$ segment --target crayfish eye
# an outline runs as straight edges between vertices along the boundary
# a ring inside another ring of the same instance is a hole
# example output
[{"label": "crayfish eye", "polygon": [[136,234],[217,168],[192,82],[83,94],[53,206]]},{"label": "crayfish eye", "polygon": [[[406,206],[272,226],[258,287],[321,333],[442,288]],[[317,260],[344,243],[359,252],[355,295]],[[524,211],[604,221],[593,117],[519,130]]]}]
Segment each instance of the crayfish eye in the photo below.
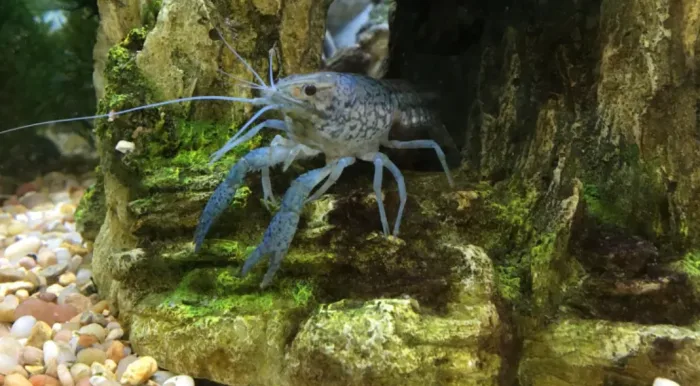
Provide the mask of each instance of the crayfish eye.
[{"label": "crayfish eye", "polygon": [[311,96],[315,95],[317,91],[316,86],[312,85],[306,85],[303,87],[303,91],[307,96]]}]

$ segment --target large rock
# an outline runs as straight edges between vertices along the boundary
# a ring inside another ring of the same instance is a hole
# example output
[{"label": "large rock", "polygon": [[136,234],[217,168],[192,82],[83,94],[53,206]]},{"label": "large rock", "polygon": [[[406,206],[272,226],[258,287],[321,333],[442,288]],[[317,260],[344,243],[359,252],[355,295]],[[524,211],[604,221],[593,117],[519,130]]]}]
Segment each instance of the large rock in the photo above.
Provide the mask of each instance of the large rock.
[{"label": "large rock", "polygon": [[606,385],[651,385],[657,377],[670,379],[682,385],[694,385],[700,381],[700,334],[696,328],[686,328],[669,325],[648,326],[629,323],[616,323],[592,320],[565,320],[554,324],[526,340],[518,372],[521,386],[573,386]]}]

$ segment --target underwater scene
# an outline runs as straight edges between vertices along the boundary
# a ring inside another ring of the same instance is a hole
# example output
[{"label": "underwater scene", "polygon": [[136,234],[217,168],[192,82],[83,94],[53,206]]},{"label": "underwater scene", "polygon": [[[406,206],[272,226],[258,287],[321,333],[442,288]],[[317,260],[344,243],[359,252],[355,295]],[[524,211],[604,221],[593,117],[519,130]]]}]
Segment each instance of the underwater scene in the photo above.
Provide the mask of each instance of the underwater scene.
[{"label": "underwater scene", "polygon": [[1,0],[0,5],[0,386],[428,386],[700,386],[700,1],[689,0]]}]

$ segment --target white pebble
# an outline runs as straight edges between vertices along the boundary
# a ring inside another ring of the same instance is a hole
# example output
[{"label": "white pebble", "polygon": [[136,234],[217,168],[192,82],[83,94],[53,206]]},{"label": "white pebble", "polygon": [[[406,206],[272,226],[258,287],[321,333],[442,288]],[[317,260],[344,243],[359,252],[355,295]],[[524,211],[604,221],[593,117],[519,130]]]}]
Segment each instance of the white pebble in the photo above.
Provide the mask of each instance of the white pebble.
[{"label": "white pebble", "polygon": [[193,386],[195,385],[194,380],[192,377],[185,375],[179,375],[166,380],[163,386]]},{"label": "white pebble", "polygon": [[19,259],[31,253],[36,253],[41,246],[41,240],[36,237],[28,237],[14,243],[5,249],[4,257],[9,260]]},{"label": "white pebble", "polygon": [[69,263],[72,256],[68,249],[64,248],[60,247],[62,248],[55,248],[54,251],[55,255],[56,253],[57,262],[60,263]]},{"label": "white pebble", "polygon": [[74,381],[72,376],[66,364],[60,364],[57,368],[57,373],[61,386],[74,386]]},{"label": "white pebble", "polygon": [[32,329],[37,322],[36,318],[30,315],[26,315],[19,318],[14,322],[10,332],[12,336],[19,339],[28,338],[30,334]]},{"label": "white pebble", "polygon": [[0,373],[5,374],[9,374],[18,366],[23,346],[15,339],[9,336],[4,337],[0,338]]},{"label": "white pebble", "polygon": [[78,271],[76,275],[76,285],[81,286],[87,283],[91,280],[91,276],[92,274],[91,270],[84,268],[83,268],[79,270]]},{"label": "white pebble", "polygon": [[50,340],[43,343],[44,361],[47,364],[53,362],[57,362],[59,355],[60,350],[57,344],[53,341]]},{"label": "white pebble", "polygon": [[127,141],[123,140],[120,140],[117,144],[115,148],[118,151],[124,154],[126,154],[134,151],[135,149],[135,144],[132,142]]},{"label": "white pebble", "polygon": [[651,386],[681,386],[677,382],[664,378],[657,377],[654,381],[653,385]]}]

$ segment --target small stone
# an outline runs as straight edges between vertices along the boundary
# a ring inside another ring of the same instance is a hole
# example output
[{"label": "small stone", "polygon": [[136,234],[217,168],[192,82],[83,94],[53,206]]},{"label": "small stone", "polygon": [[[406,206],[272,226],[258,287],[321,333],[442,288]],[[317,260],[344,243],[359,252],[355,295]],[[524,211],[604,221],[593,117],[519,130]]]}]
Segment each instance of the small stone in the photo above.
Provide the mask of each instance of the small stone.
[{"label": "small stone", "polygon": [[126,140],[120,140],[115,147],[115,149],[121,153],[126,154],[133,152],[135,150],[135,146],[134,142],[124,141]]},{"label": "small stone", "polygon": [[[83,262],[83,258],[82,257],[78,255],[74,255],[71,259],[69,263],[69,271],[73,273],[77,272],[77,271],[82,263]],[[77,278],[74,273],[74,281],[78,279]]]},{"label": "small stone", "polygon": [[44,374],[46,368],[42,365],[28,365],[24,367],[30,376],[30,383],[31,381],[31,376],[37,375]]},{"label": "small stone", "polygon": [[63,330],[56,332],[56,333],[53,338],[54,341],[59,342],[68,343],[72,337],[72,331],[68,330]]},{"label": "small stone", "polygon": [[7,233],[11,236],[15,236],[20,234],[28,230],[28,227],[26,223],[18,221],[12,221],[7,227]]},{"label": "small stone", "polygon": [[58,263],[56,255],[52,250],[48,249],[42,249],[37,255],[37,261],[38,265],[45,268],[54,265]]},{"label": "small stone", "polygon": [[33,386],[58,386],[60,385],[59,380],[55,378],[44,374],[45,375],[34,375],[29,378],[29,380]]},{"label": "small stone", "polygon": [[39,298],[40,300],[51,303],[55,302],[57,298],[57,295],[54,293],[45,291],[40,293]]},{"label": "small stone", "polygon": [[52,328],[46,323],[42,321],[39,321],[34,324],[28,337],[27,346],[32,346],[37,348],[42,347],[47,340],[51,339],[53,332]]},{"label": "small stone", "polygon": [[74,381],[70,371],[66,364],[60,364],[57,368],[57,372],[59,381],[61,385],[62,386],[74,386]]},{"label": "small stone", "polygon": [[25,315],[32,315],[37,319],[45,322],[50,325],[57,322],[61,323],[66,322],[78,314],[78,312],[76,308],[70,305],[60,305],[43,301],[37,298],[29,298],[14,309],[14,316],[18,318]]},{"label": "small stone", "polygon": [[56,283],[51,285],[46,288],[46,292],[56,295],[58,298],[58,296],[65,288],[61,285]]},{"label": "small stone", "polygon": [[29,346],[25,346],[22,351],[21,362],[22,365],[42,365],[42,367],[44,363],[43,356],[43,350],[35,347]]},{"label": "small stone", "polygon": [[104,328],[100,325],[96,323],[93,323],[88,325],[81,328],[78,332],[80,334],[87,334],[95,336],[100,342],[104,341],[106,336],[106,332]]},{"label": "small stone", "polygon": [[105,362],[105,368],[109,371],[113,373],[116,371],[117,367],[117,365],[113,360],[109,359],[108,358]]},{"label": "small stone", "polygon": [[90,367],[81,363],[77,363],[70,367],[70,373],[75,383],[85,378],[89,378],[91,376],[91,372]]},{"label": "small stone", "polygon": [[19,366],[19,359],[20,359],[23,347],[16,339],[10,336],[0,338],[0,373],[5,374],[12,373],[17,366]]},{"label": "small stone", "polygon": [[86,268],[82,268],[77,271],[76,276],[76,284],[80,285],[81,286],[86,284],[91,281],[92,274],[91,270]]},{"label": "small stone", "polygon": [[117,361],[118,365],[116,373],[117,379],[121,379],[123,375],[128,367],[130,365],[138,359],[139,358],[135,355],[128,355],[118,362]]},{"label": "small stone", "polygon": [[94,348],[86,348],[77,353],[77,362],[82,363],[87,365],[91,365],[96,362],[103,364],[107,358],[106,353],[100,349]]},{"label": "small stone", "polygon": [[91,311],[95,313],[101,313],[109,308],[109,302],[105,300],[101,300],[95,304],[91,307]]},{"label": "small stone", "polygon": [[83,378],[76,382],[76,386],[92,386],[92,384],[90,382],[90,376]]},{"label": "small stone", "polygon": [[65,273],[68,269],[68,262],[60,262],[56,264],[42,269],[39,273],[39,275],[45,277],[49,281],[56,281],[61,274]]},{"label": "small stone", "polygon": [[87,311],[82,313],[80,319],[80,324],[85,325],[96,323],[102,326],[106,326],[108,323],[107,319],[102,314],[96,313],[92,311]]},{"label": "small stone", "polygon": [[103,364],[95,362],[91,366],[91,372],[93,376],[102,376],[109,380],[116,381],[116,377],[114,373],[110,370]]},{"label": "small stone", "polygon": [[80,313],[84,312],[88,310],[92,304],[89,298],[85,296],[78,292],[72,292],[74,293],[69,293],[65,295],[64,299],[59,298],[58,302],[61,303],[61,300],[63,300],[63,304],[73,306]]},{"label": "small stone", "polygon": [[120,380],[120,383],[135,386],[145,382],[158,370],[157,362],[151,356],[144,356],[139,358],[128,366],[125,371]]},{"label": "small stone", "polygon": [[67,286],[75,282],[76,280],[76,275],[71,272],[65,272],[64,274],[60,275],[58,281],[60,285]]},{"label": "small stone", "polygon": [[110,343],[110,345],[106,351],[106,357],[118,364],[120,364],[122,359],[123,359],[127,356],[124,351],[125,345],[120,341],[115,340]]},{"label": "small stone", "polygon": [[4,257],[10,260],[19,259],[33,253],[37,252],[41,245],[41,240],[36,237],[27,237],[10,245],[10,246],[5,249]]},{"label": "small stone", "polygon": [[158,370],[150,379],[159,385],[163,385],[167,380],[176,376],[176,374],[172,373],[173,372],[162,370]]},{"label": "small stone", "polygon": [[33,191],[27,193],[21,197],[19,201],[23,205],[27,208],[31,209],[36,208],[41,205],[50,202],[50,199],[47,194],[40,192]]},{"label": "small stone", "polygon": [[77,342],[78,350],[91,347],[94,345],[99,343],[99,339],[95,336],[90,334],[81,334],[78,338]]},{"label": "small stone", "polygon": [[11,334],[18,339],[26,338],[30,336],[33,328],[37,321],[33,316],[29,315],[20,317],[14,322],[11,330]]},{"label": "small stone", "polygon": [[185,375],[179,375],[177,376],[171,377],[162,384],[164,386],[193,386],[195,385],[194,380],[192,377]]},{"label": "small stone", "polygon": [[28,270],[30,270],[38,265],[37,264],[37,263],[33,258],[29,257],[22,257],[18,262],[19,265],[24,268]]},{"label": "small stone", "polygon": [[25,300],[30,297],[28,290],[26,289],[20,289],[15,292],[15,296],[19,299],[20,302]]},{"label": "small stone", "polygon": [[24,280],[26,274],[25,270],[9,267],[7,268],[0,268],[0,282],[5,283],[10,282],[14,282]]},{"label": "small stone", "polygon": [[6,375],[4,381],[4,386],[33,386],[31,382],[23,376],[19,374],[14,373],[12,374]]},{"label": "small stone", "polygon": [[14,322],[16,319],[16,310],[20,304],[19,300],[16,296],[12,295],[7,295],[0,304],[0,322]]},{"label": "small stone", "polygon": [[60,350],[57,343],[49,340],[44,343],[43,347],[44,359],[44,363],[47,364],[53,363],[57,363]]},{"label": "small stone", "polygon": [[116,340],[122,338],[124,334],[124,331],[120,328],[116,328],[118,329],[111,330],[108,334],[106,338],[106,340]]}]

